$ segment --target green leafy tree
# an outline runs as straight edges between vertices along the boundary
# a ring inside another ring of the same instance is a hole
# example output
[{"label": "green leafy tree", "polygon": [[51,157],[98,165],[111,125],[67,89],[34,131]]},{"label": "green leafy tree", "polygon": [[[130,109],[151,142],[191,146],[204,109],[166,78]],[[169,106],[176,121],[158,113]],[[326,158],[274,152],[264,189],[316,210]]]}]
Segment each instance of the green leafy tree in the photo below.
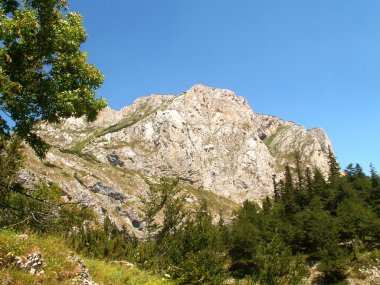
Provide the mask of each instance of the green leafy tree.
[{"label": "green leafy tree", "polygon": [[14,139],[5,139],[5,135],[0,135],[0,197],[3,199],[0,199],[0,207],[10,206],[5,204],[5,198],[15,186],[14,181],[16,174],[21,164],[22,160],[22,156],[20,146],[21,140],[16,138]]},{"label": "green leafy tree", "polygon": [[[23,139],[32,147],[38,156],[42,158],[46,153],[48,146],[36,133],[34,129],[37,122],[41,120],[53,123],[60,122],[61,118],[86,116],[88,120],[94,120],[99,111],[106,105],[105,100],[96,98],[96,91],[103,82],[103,75],[92,65],[87,62],[87,54],[80,50],[81,44],[85,41],[87,36],[82,24],[82,18],[80,14],[67,12],[67,1],[61,0],[0,0],[0,206],[3,215],[8,217],[8,221],[17,216],[20,220],[39,221],[45,219],[48,215],[37,217],[37,213],[49,212],[48,208],[59,205],[56,200],[49,201],[49,188],[42,185],[37,189],[43,189],[47,191],[45,196],[38,191],[27,191],[14,181],[22,162],[21,147]],[[26,202],[25,198],[32,199]]]},{"label": "green leafy tree", "polygon": [[[80,47],[87,37],[80,14],[67,12],[67,0],[25,0],[21,1],[7,0],[0,0],[0,134],[8,134],[11,130],[20,137],[28,142],[41,158],[46,154],[47,144],[37,135],[33,129],[37,121],[42,120],[54,123],[60,122],[61,118],[86,116],[90,120],[94,120],[99,112],[106,104],[103,99],[96,99],[96,91],[101,85],[103,81],[103,75],[92,65],[87,62],[87,54],[81,51]],[[14,123],[14,127],[10,128],[4,116],[8,116]],[[0,139],[5,140],[4,135]]]}]

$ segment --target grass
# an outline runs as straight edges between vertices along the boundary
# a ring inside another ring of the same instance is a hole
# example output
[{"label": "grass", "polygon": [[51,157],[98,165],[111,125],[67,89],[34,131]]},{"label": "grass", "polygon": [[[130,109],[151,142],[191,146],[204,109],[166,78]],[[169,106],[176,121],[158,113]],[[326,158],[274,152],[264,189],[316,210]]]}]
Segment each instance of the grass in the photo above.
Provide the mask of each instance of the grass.
[{"label": "grass", "polygon": [[176,284],[169,280],[153,276],[147,273],[134,268],[128,268],[122,265],[112,264],[104,261],[89,259],[85,259],[86,264],[92,274],[93,280],[104,285],[120,285],[124,284],[135,285],[143,284],[150,285],[165,285]]},{"label": "grass", "polygon": [[70,154],[75,155],[86,160],[87,161],[93,163],[99,163],[99,161],[93,154],[81,153],[81,151],[80,150],[76,150],[70,149],[59,148],[59,151],[62,153]]},{"label": "grass", "polygon": [[268,137],[264,139],[264,142],[265,144],[268,148],[269,150],[271,147],[273,142],[277,137],[282,135],[292,127],[290,126],[279,126],[275,133]]},{"label": "grass", "polygon": [[[71,279],[75,277],[78,269],[77,264],[73,264],[67,260],[68,251],[61,250],[57,250],[57,248],[62,249],[62,239],[50,236],[41,237],[34,235],[29,235],[27,239],[19,238],[21,237],[12,231],[0,230],[0,284],[12,284],[16,285],[23,284],[71,284]],[[12,262],[14,256],[23,256],[35,252],[40,252],[42,257],[45,261],[46,265],[44,268],[45,274],[38,276],[31,275],[25,270],[15,267]]]},{"label": "grass", "polygon": [[51,168],[55,168],[58,167],[54,164],[48,161],[46,161],[42,163],[47,167]]},{"label": "grass", "polygon": [[211,191],[200,189],[195,188],[185,183],[180,183],[179,187],[186,191],[183,193],[188,193],[193,195],[199,200],[203,199],[207,201],[207,205],[213,214],[224,214],[228,217],[233,211],[238,209],[238,204],[229,199],[219,195]]},{"label": "grass", "polygon": [[[301,166],[305,168],[310,164],[310,160],[309,156],[312,154],[304,154],[307,148],[314,143],[312,137],[309,133],[305,133],[305,135],[301,135],[298,139],[294,139],[289,146],[289,151],[287,152],[282,149],[283,143],[281,139],[288,131],[292,131],[292,126],[287,125],[283,126],[280,126],[275,133],[268,137],[263,140],[263,141],[272,155],[276,160],[276,171],[283,172],[286,164],[295,164],[295,152],[298,151],[301,155]],[[296,137],[300,133],[296,132]]]},{"label": "grass", "polygon": [[71,152],[72,151],[76,153],[80,153],[86,146],[99,137],[103,136],[107,134],[117,132],[125,128],[131,127],[139,121],[143,119],[155,111],[157,110],[151,108],[146,101],[144,104],[127,118],[120,121],[119,123],[97,131],[90,136],[84,140],[79,142],[71,148]]},{"label": "grass", "polygon": [[85,139],[79,142],[73,146],[70,150],[77,154],[81,152],[86,146],[96,139],[107,134],[113,133],[132,126],[138,122],[144,119],[155,112],[159,110],[165,109],[174,99],[173,97],[172,99],[168,100],[158,107],[152,108],[148,100],[140,104],[137,109],[126,118],[120,121],[116,124],[112,125],[108,127],[94,132],[93,129],[89,129],[91,134]]},{"label": "grass", "polygon": [[[58,284],[67,285],[72,284],[72,279],[79,273],[79,266],[67,260],[70,249],[61,237],[49,236],[43,235],[29,234],[27,239],[21,237],[17,233],[8,230],[0,229],[0,284],[24,285],[45,284]],[[153,285],[166,285],[175,284],[172,281],[157,277],[149,273],[135,268],[128,268],[121,265],[111,264],[101,260],[91,259],[84,259],[87,266],[94,281],[100,284],[109,285],[129,284],[134,285],[142,284]],[[13,262],[14,256],[23,256],[35,252],[39,252],[47,265],[43,268],[46,273],[39,276],[30,275],[25,269],[17,268]]]}]

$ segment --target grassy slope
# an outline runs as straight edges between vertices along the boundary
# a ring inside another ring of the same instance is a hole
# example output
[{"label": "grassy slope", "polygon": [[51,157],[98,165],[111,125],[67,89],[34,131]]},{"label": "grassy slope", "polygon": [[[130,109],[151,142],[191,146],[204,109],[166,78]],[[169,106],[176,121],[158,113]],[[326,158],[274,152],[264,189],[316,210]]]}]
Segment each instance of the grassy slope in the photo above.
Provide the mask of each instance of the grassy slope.
[{"label": "grassy slope", "polygon": [[[19,237],[16,233],[5,230],[0,230],[0,284],[24,285],[41,284],[72,284],[71,279],[75,277],[79,269],[78,265],[68,261],[67,258],[69,251],[62,238],[50,236],[29,235],[26,240]],[[140,284],[157,285],[174,284],[167,280],[153,276],[143,271],[136,269],[129,269],[120,265],[110,264],[104,261],[89,259],[84,260],[89,269],[94,281],[100,284],[110,284],[114,285],[125,284]],[[40,252],[46,264],[44,268],[45,274],[38,276],[31,275],[25,270],[17,268],[10,262],[14,256],[22,256],[35,252]]]},{"label": "grassy slope", "polygon": [[269,151],[276,161],[276,172],[283,172],[287,163],[293,164],[295,159],[295,153],[296,151],[300,152],[301,156],[301,165],[304,169],[310,162],[308,156],[304,153],[306,148],[313,144],[313,139],[309,133],[299,136],[300,139],[296,139],[292,141],[290,145],[287,145],[290,151],[284,151],[283,147],[284,145],[282,138],[286,136],[290,133],[297,131],[299,135],[299,129],[298,131],[294,129],[295,126],[284,125],[278,128],[275,133],[268,137],[263,140]]},{"label": "grassy slope", "polygon": [[149,97],[147,100],[140,104],[137,109],[133,112],[127,117],[118,122],[118,123],[102,129],[98,130],[89,129],[89,134],[85,139],[78,142],[73,146],[72,146],[70,150],[76,153],[80,153],[85,147],[96,139],[110,133],[113,133],[132,126],[138,122],[144,119],[150,115],[166,107],[172,102],[174,98],[170,99],[165,102],[160,106],[153,108],[150,104]]}]

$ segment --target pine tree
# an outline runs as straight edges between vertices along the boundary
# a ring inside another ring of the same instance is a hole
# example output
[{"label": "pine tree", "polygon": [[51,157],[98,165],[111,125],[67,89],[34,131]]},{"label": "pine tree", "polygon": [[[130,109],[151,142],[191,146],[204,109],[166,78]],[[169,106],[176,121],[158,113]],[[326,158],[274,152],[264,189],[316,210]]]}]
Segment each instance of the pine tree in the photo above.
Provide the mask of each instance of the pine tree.
[{"label": "pine tree", "polygon": [[286,165],[285,170],[284,177],[284,186],[282,195],[284,200],[290,199],[294,191],[294,184],[292,175],[291,170],[289,165]]},{"label": "pine tree", "polygon": [[310,199],[313,197],[313,176],[311,171],[309,167],[307,167],[305,172],[306,180],[306,187],[308,195]]},{"label": "pine tree", "polygon": [[317,168],[315,168],[314,173],[313,182],[312,184],[313,192],[322,199],[323,202],[326,202],[328,198],[328,186],[324,177],[321,171]]},{"label": "pine tree", "polygon": [[364,178],[366,176],[364,172],[362,166],[361,168],[360,164],[356,163],[355,166],[354,172],[356,177],[360,178]]},{"label": "pine tree", "polygon": [[276,180],[276,175],[275,173],[272,177],[272,179],[274,190],[274,198],[275,202],[279,202],[281,198],[281,196],[279,186]]},{"label": "pine tree", "polygon": [[271,200],[267,195],[263,202],[262,207],[263,212],[266,214],[268,214],[273,205]]},{"label": "pine tree", "polygon": [[339,177],[340,173],[340,167],[336,159],[336,158],[331,149],[329,145],[328,151],[328,155],[329,173],[329,183],[333,183],[336,178]]},{"label": "pine tree", "polygon": [[300,152],[295,152],[295,163],[296,169],[295,169],[297,176],[297,185],[300,190],[302,188],[304,183],[304,179],[302,167],[301,158]]},{"label": "pine tree", "polygon": [[380,178],[372,164],[370,166],[370,170],[371,178],[370,176],[371,182],[371,190],[369,202],[377,216],[380,218]]},{"label": "pine tree", "polygon": [[283,202],[284,208],[284,215],[289,218],[292,219],[293,216],[300,208],[297,203],[297,190],[294,185],[292,174],[289,166],[288,164],[285,168],[284,179],[283,187],[282,191],[281,200]]}]

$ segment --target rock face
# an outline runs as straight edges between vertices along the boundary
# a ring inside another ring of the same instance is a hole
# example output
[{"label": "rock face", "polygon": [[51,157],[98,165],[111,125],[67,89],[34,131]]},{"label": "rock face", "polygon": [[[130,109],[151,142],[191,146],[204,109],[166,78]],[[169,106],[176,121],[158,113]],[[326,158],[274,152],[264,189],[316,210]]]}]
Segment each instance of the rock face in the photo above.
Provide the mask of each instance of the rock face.
[{"label": "rock face", "polygon": [[[137,99],[133,104],[118,111],[106,108],[95,122],[88,123],[83,119],[68,119],[61,125],[50,125],[42,124],[38,127],[40,135],[54,147],[48,155],[49,167],[44,167],[45,178],[59,184],[68,198],[85,201],[100,205],[106,209],[111,206],[125,212],[125,203],[133,204],[138,193],[142,193],[148,189],[143,177],[178,176],[185,183],[200,191],[205,190],[239,203],[247,199],[259,201],[268,195],[272,195],[272,176],[276,174],[280,176],[286,164],[294,165],[294,157],[297,152],[304,166],[317,167],[326,173],[328,168],[327,154],[331,144],[324,130],[319,128],[308,130],[301,126],[271,116],[254,113],[245,99],[228,90],[207,87],[203,85],[197,85],[177,96],[171,95],[154,95]],[[30,169],[42,173],[32,163]],[[66,180],[61,173],[67,173]]]}]

